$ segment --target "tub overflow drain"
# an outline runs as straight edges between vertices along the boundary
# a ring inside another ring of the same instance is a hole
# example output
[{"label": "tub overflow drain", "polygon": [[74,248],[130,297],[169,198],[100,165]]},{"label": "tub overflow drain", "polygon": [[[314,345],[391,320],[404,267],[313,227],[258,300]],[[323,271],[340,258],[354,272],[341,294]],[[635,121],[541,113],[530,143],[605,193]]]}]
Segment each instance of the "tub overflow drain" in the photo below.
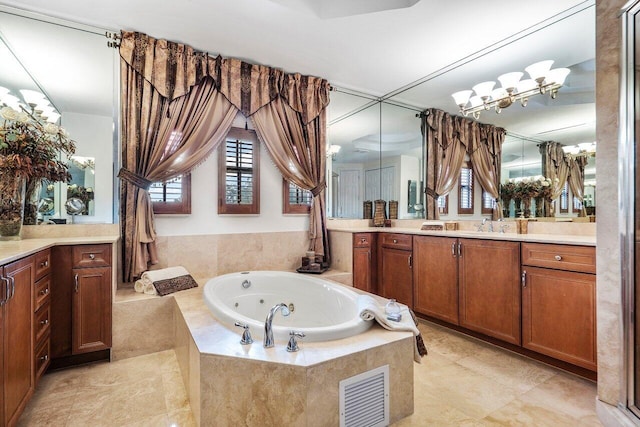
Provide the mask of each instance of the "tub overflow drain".
[{"label": "tub overflow drain", "polygon": [[293,303],[289,303],[288,307],[290,312],[294,312],[295,311],[295,307]]}]

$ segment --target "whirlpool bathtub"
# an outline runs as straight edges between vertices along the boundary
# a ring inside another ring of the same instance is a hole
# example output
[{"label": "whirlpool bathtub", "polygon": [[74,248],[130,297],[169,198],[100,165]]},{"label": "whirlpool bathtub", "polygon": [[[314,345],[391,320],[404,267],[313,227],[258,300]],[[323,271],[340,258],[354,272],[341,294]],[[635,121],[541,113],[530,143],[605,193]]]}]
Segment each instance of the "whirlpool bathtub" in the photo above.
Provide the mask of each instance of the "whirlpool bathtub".
[{"label": "whirlpool bathtub", "polygon": [[234,323],[238,321],[249,325],[253,337],[262,339],[264,332],[264,323],[270,308],[279,303],[285,303],[291,310],[290,316],[284,317],[279,310],[273,318],[273,329],[275,340],[287,340],[291,330],[305,333],[304,341],[327,341],[345,338],[364,332],[371,327],[372,322],[362,320],[359,315],[361,305],[365,297],[346,287],[320,278],[294,273],[275,271],[250,271],[223,275],[209,280],[204,286],[204,299],[209,309],[218,320],[231,329],[235,328]]}]

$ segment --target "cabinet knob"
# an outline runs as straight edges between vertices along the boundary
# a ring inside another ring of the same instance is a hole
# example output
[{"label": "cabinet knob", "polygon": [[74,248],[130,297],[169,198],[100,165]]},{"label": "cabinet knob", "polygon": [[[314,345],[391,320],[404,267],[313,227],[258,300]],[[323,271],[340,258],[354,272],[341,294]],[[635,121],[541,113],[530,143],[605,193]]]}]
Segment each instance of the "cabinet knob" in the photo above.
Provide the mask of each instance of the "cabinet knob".
[{"label": "cabinet knob", "polygon": [[365,243],[366,242],[366,238],[361,238],[361,243]]},{"label": "cabinet knob", "polygon": [[397,239],[393,239],[393,243],[396,244],[397,243]]},{"label": "cabinet knob", "polygon": [[558,255],[555,255],[554,258],[556,261],[560,261],[562,260],[562,256]]},{"label": "cabinet knob", "polygon": [[47,288],[44,289],[39,292],[41,296],[42,294],[43,296],[48,294],[49,293],[49,289]]},{"label": "cabinet knob", "polygon": [[41,320],[40,323],[42,325],[46,325],[50,322],[49,321],[48,319],[43,319],[45,320]]},{"label": "cabinet knob", "polygon": [[96,259],[95,258],[95,255],[93,254],[89,254],[89,258],[92,260]]},{"label": "cabinet knob", "polygon": [[45,355],[40,357],[40,360],[43,361],[47,361],[49,357],[47,357],[49,356],[45,354]]},{"label": "cabinet knob", "polygon": [[44,268],[48,267],[48,261],[44,261],[40,263],[40,267],[43,268]]}]

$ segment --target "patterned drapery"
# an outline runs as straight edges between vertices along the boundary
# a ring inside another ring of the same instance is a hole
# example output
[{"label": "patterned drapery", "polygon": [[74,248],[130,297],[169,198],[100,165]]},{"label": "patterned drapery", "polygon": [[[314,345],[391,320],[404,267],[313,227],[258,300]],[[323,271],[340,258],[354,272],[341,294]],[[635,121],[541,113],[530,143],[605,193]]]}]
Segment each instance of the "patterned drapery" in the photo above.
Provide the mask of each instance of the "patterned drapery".
[{"label": "patterned drapery", "polygon": [[588,162],[588,158],[585,156],[576,156],[568,159],[569,169],[569,175],[568,179],[569,185],[574,197],[580,200],[582,207],[579,216],[582,217],[586,216],[586,210],[584,206],[584,183],[585,167]]},{"label": "patterned drapery", "polygon": [[[155,244],[156,237],[152,207],[147,190],[150,182],[165,181],[190,171],[203,161],[225,137],[238,110],[248,117],[276,100],[293,111],[301,124],[305,126],[303,144],[313,144],[312,150],[324,153],[326,136],[324,129],[312,138],[308,137],[308,126],[315,121],[325,123],[326,107],[329,101],[329,85],[324,79],[285,73],[278,69],[249,63],[236,59],[209,56],[186,45],[157,39],[135,32],[122,32],[120,51],[121,61],[122,137],[121,230],[123,241],[123,275],[126,282],[132,281],[157,260]],[[319,244],[316,235],[326,236],[326,220],[321,214],[311,214],[310,226],[313,246],[329,260],[329,248],[325,236]],[[318,188],[324,181],[324,176],[310,188]],[[278,142],[272,141],[271,146],[274,150]]]},{"label": "patterned drapery", "polygon": [[421,128],[425,147],[425,165],[426,219],[435,219],[439,217],[437,202],[439,196],[447,194],[452,191],[458,179],[465,157],[465,153],[469,155],[475,173],[481,186],[495,198],[497,202],[493,214],[494,220],[502,217],[502,212],[499,202],[499,191],[502,143],[506,134],[505,130],[492,125],[484,124],[463,117],[451,115],[441,110],[435,109],[428,109],[423,112]]}]

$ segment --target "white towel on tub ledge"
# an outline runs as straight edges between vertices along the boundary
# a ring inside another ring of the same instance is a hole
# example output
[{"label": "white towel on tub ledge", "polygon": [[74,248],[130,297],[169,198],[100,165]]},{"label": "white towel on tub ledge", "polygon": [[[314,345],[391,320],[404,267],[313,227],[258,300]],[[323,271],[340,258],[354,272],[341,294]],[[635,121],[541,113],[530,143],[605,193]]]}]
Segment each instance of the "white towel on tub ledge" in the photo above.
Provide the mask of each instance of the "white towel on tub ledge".
[{"label": "white towel on tub ledge", "polygon": [[145,271],[141,276],[140,279],[135,282],[134,289],[138,292],[150,295],[158,295],[157,291],[153,283],[157,281],[176,278],[182,276],[189,275],[189,272],[183,266],[175,266],[162,269]]},{"label": "white towel on tub ledge", "polygon": [[414,361],[421,364],[421,357],[427,353],[420,331],[417,327],[417,323],[414,315],[409,308],[405,305],[398,303],[401,309],[400,313],[402,316],[401,320],[398,322],[387,319],[384,307],[380,306],[375,299],[367,295],[359,295],[358,301],[360,316],[363,320],[368,321],[376,320],[383,328],[394,331],[403,331],[412,332],[415,338],[414,347]]}]

